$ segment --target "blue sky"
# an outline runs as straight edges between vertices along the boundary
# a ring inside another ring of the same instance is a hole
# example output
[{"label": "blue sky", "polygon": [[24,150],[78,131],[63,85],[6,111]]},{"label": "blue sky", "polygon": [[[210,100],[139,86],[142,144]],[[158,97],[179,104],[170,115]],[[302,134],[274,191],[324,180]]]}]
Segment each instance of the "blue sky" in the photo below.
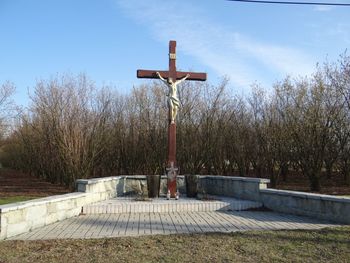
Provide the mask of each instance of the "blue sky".
[{"label": "blue sky", "polygon": [[[36,80],[45,79],[64,73],[86,73],[97,85],[110,84],[123,93],[129,92],[133,86],[148,81],[135,78],[137,68],[152,69],[167,69],[168,63],[167,57],[169,40],[177,40],[177,68],[183,70],[203,71],[208,73],[208,81],[213,84],[218,83],[223,76],[229,77],[232,90],[238,93],[249,92],[251,83],[257,82],[267,89],[271,88],[272,84],[288,75],[297,76],[311,75],[317,62],[334,61],[350,46],[350,7],[287,6],[240,3],[217,0],[50,0],[0,0],[0,84],[8,80],[14,82],[17,88],[16,99],[18,103],[26,105],[28,101],[28,91],[32,93]],[[346,0],[337,0],[347,4]]]}]

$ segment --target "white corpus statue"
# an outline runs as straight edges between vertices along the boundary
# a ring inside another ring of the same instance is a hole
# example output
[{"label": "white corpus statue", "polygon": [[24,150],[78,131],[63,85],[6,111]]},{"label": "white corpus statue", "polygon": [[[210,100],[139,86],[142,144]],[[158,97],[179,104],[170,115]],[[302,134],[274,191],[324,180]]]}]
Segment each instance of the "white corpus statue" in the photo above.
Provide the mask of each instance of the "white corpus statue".
[{"label": "white corpus statue", "polygon": [[156,72],[157,76],[166,84],[169,89],[168,98],[168,106],[170,110],[170,117],[171,123],[174,123],[175,121],[178,109],[179,105],[180,107],[180,102],[177,93],[177,84],[179,84],[188,78],[191,75],[187,74],[186,76],[179,80],[174,82],[172,79],[173,78],[168,78],[168,80],[164,79],[160,74],[159,72]]}]

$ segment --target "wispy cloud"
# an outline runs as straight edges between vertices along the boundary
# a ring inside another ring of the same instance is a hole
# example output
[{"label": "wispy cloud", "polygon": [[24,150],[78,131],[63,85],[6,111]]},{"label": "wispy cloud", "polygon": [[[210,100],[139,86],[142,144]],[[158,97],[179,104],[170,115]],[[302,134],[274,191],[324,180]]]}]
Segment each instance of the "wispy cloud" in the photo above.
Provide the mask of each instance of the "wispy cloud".
[{"label": "wispy cloud", "polygon": [[313,10],[319,12],[328,12],[334,9],[335,8],[331,6],[319,5],[317,6],[315,6]]},{"label": "wispy cloud", "polygon": [[301,51],[294,48],[262,43],[255,41],[244,39],[242,39],[236,42],[239,43],[239,49],[246,51],[249,55],[253,57],[262,63],[271,70],[280,73],[278,74],[301,75],[306,75],[312,73],[315,65],[313,63],[311,57],[310,57]]},{"label": "wispy cloud", "polygon": [[[290,74],[295,75],[302,75],[309,74],[314,69],[314,64],[308,55],[296,49],[271,43],[262,43],[239,32],[234,32],[222,25],[209,20],[203,11],[187,2],[185,8],[177,1],[169,1],[151,0],[147,1],[127,0],[117,0],[118,5],[132,18],[136,21],[146,26],[152,33],[157,40],[166,42],[170,39],[175,39],[182,43],[178,48],[183,52],[194,57],[199,61],[216,72],[220,76],[227,76],[233,84],[241,88],[246,88],[256,81],[265,84],[271,84],[264,75],[263,71],[268,71],[278,77]],[[181,10],[174,12],[169,12],[169,10]]]}]

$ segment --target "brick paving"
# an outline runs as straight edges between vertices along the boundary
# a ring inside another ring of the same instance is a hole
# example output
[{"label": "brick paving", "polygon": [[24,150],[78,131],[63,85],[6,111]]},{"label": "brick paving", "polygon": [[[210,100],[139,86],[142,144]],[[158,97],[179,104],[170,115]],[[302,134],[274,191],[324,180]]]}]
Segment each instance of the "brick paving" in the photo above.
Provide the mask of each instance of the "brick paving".
[{"label": "brick paving", "polygon": [[292,229],[318,229],[326,227],[338,226],[329,222],[304,217],[264,211],[210,211],[208,212],[183,212],[161,213],[125,213],[95,214],[83,215],[45,226],[17,236],[8,239],[13,240],[34,240],[57,239],[72,239],[99,238],[164,234],[219,232],[230,232],[252,230],[269,230]]}]

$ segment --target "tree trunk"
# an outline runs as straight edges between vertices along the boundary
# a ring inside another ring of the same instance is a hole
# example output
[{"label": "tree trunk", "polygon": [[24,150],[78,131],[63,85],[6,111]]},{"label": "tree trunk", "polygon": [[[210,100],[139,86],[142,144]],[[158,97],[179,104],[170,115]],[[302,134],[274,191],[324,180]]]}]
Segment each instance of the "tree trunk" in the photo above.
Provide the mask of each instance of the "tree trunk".
[{"label": "tree trunk", "polygon": [[250,167],[250,163],[248,162],[245,167],[245,175],[248,176],[249,175]]},{"label": "tree trunk", "polygon": [[146,175],[147,179],[148,197],[151,198],[155,198],[159,197],[160,184],[161,176],[159,175]]},{"label": "tree trunk", "polygon": [[286,182],[287,180],[288,169],[288,165],[286,164],[282,164],[280,169],[281,169],[280,173],[282,177],[283,182]]},{"label": "tree trunk", "polygon": [[349,166],[347,162],[344,162],[342,169],[343,174],[344,178],[344,181],[347,186],[350,186],[350,171]]},{"label": "tree trunk", "polygon": [[325,169],[326,167],[326,173],[327,179],[331,179],[332,178],[333,162],[326,162],[325,167],[326,165]]},{"label": "tree trunk", "polygon": [[309,176],[310,184],[310,190],[315,192],[319,192],[321,189],[320,181],[320,177],[319,174],[312,174]]},{"label": "tree trunk", "polygon": [[275,188],[277,187],[278,177],[278,173],[275,173],[273,168],[271,168],[269,169],[270,173],[270,180],[271,188]]},{"label": "tree trunk", "polygon": [[256,164],[255,166],[254,164],[255,175],[257,178],[261,178],[262,176],[262,168],[260,164]]},{"label": "tree trunk", "polygon": [[243,166],[239,164],[238,165],[238,169],[240,178],[241,177],[245,177],[245,171],[244,166]]},{"label": "tree trunk", "polygon": [[186,192],[187,197],[192,197],[192,198],[197,196],[198,190],[198,184],[199,176],[197,175],[185,175],[186,191]]}]

